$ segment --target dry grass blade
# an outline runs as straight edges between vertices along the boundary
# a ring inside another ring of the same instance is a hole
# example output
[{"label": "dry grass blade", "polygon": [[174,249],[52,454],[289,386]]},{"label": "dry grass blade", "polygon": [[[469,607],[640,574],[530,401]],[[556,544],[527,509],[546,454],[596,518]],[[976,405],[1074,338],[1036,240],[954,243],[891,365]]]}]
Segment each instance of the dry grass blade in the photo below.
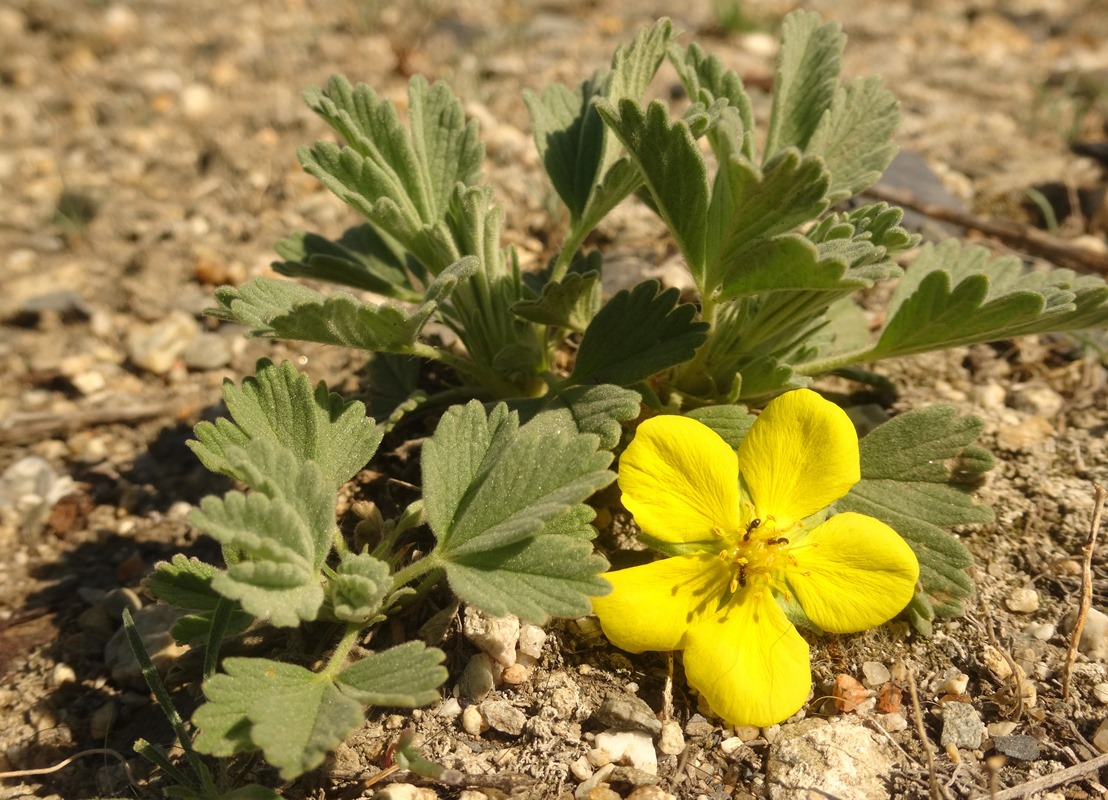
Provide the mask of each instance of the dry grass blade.
[{"label": "dry grass blade", "polygon": [[1062,699],[1067,700],[1069,695],[1071,672],[1075,659],[1088,612],[1092,602],[1092,560],[1102,516],[1106,493],[1099,484],[1094,484],[1094,509],[1088,538],[1083,548],[1082,579],[1082,590],[1075,622],[1063,672],[1062,687]]}]

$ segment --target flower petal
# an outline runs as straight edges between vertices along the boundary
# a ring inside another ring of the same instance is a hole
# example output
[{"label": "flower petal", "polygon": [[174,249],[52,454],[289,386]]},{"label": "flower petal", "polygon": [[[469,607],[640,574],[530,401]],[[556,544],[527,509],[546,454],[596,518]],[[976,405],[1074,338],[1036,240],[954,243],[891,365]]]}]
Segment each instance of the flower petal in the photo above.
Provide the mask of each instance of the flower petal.
[{"label": "flower petal", "polygon": [[919,574],[918,561],[910,546],[890,527],[871,517],[851,512],[836,514],[814,529],[802,540],[787,551],[797,564],[785,573],[789,585],[809,619],[823,630],[834,633],[850,633],[874,627],[892,618],[908,604],[914,593]]},{"label": "flower petal", "polygon": [[783,721],[797,711],[808,698],[811,686],[808,645],[788,620],[768,590],[759,590],[744,596],[741,601],[730,604],[725,613],[704,619],[689,629],[684,657],[685,673],[689,684],[700,692],[714,712],[731,724],[765,726]]},{"label": "flower petal", "polygon": [[779,526],[785,526],[819,511],[845,495],[860,478],[859,446],[855,429],[844,411],[811,390],[801,389],[785,393],[769,403],[753,425],[738,450],[739,468],[750,491],[759,516],[774,516]]},{"label": "flower petal", "polygon": [[725,594],[730,578],[727,568],[718,558],[707,554],[695,554],[664,559],[644,565],[608,573],[603,576],[613,584],[613,591],[605,596],[592,598],[593,611],[598,617],[605,634],[617,646],[630,652],[642,652],[648,650],[666,651],[680,649],[689,626],[699,615],[715,610],[718,599]]},{"label": "flower petal", "polygon": [[643,532],[662,541],[678,543],[709,541],[714,538],[713,529],[729,530],[737,524],[740,505],[736,454],[718,434],[696,420],[676,415],[666,415],[649,419],[640,425],[635,437],[622,456],[619,467],[619,485],[623,494],[622,500]]}]

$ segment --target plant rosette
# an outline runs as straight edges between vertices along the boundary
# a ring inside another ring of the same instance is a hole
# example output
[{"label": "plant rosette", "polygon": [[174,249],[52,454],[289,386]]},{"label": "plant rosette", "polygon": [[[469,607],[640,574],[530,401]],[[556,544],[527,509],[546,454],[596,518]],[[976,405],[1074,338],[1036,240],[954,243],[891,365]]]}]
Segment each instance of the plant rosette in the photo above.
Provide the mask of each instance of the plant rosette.
[{"label": "plant rosette", "polygon": [[630,652],[683,650],[687,681],[719,716],[731,724],[767,726],[788,718],[805,703],[812,688],[808,646],[793,622],[838,634],[858,632],[886,622],[906,607],[915,592],[920,567],[911,547],[888,525],[862,513],[848,512],[828,515],[829,506],[846,495],[861,478],[858,438],[845,411],[813,392],[803,389],[786,393],[768,404],[735,452],[718,434],[697,420],[671,414],[644,421],[621,460],[618,479],[623,501],[648,541],[671,557],[607,574],[613,593],[592,600],[604,632],[613,643]]}]

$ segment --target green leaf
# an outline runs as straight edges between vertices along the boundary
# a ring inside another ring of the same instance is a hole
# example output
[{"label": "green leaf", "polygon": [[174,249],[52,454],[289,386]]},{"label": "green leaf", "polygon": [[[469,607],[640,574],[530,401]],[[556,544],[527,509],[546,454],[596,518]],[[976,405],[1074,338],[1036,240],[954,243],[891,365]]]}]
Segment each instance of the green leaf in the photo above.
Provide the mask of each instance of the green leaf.
[{"label": "green leaf", "polygon": [[321,764],[327,754],[363,722],[363,705],[343,691],[329,678],[298,666],[265,659],[228,658],[223,661],[224,674],[218,674],[205,681],[203,688],[207,702],[193,714],[193,723],[200,729],[194,742],[197,749],[210,755],[226,758],[239,752],[261,749],[267,761],[279,769],[283,780],[290,780]]},{"label": "green leaf", "polygon": [[[442,565],[452,588],[462,599],[495,614],[508,602],[508,610],[528,619],[543,620],[566,609],[588,607],[583,587],[595,586],[594,575],[603,569],[602,559],[589,558],[587,544],[584,550],[560,542],[583,544],[578,538],[541,535],[548,524],[558,521],[555,530],[565,524],[564,515],[615,478],[606,468],[613,456],[597,449],[597,436],[579,433],[572,424],[561,430],[542,419],[519,427],[516,415],[500,404],[487,415],[476,400],[464,407],[454,407],[444,414],[432,439],[424,445],[422,462],[425,510],[438,544],[431,556]],[[555,552],[574,556],[571,564],[552,566],[547,559]],[[476,584],[484,581],[488,591],[476,592]]]},{"label": "green leaf", "polygon": [[600,274],[594,270],[586,273],[569,272],[562,280],[548,283],[543,287],[541,296],[537,299],[521,301],[512,306],[512,311],[517,315],[531,322],[583,332],[601,306],[601,293]]},{"label": "green leaf", "polygon": [[[691,43],[685,51],[671,43],[669,55],[690,99],[709,107],[718,100],[725,99],[737,115],[738,125],[735,129],[742,142],[738,147],[727,147],[728,155],[735,153],[740,154],[750,161],[754,160],[754,115],[751,101],[745,90],[740,76],[733,70],[725,68],[718,56],[707,54],[697,43]],[[715,130],[708,132],[708,137],[720,162],[726,160]]]},{"label": "green leaf", "polygon": [[[594,107],[594,99],[603,98],[614,103],[624,98],[640,99],[660,65],[672,35],[672,25],[667,18],[639,31],[632,42],[619,48],[613,58],[610,72],[599,71],[573,89],[557,84],[548,87],[540,96],[525,92],[525,100],[531,115],[536,147],[556,190],[576,220],[586,218],[597,220],[634,189],[638,178],[632,179],[626,166],[620,166],[611,135],[601,122]],[[597,191],[603,183],[606,190]]]},{"label": "green leaf", "polygon": [[397,303],[363,303],[345,292],[338,292],[326,297],[315,291],[288,281],[258,278],[237,288],[222,287],[215,292],[220,305],[207,313],[221,319],[243,323],[251,328],[251,335],[322,343],[378,351],[408,352],[417,339],[423,327],[440,305],[454,290],[460,281],[473,275],[479,269],[476,258],[466,257],[444,270],[428,288],[424,301],[412,311]]},{"label": "green leaf", "polygon": [[1108,324],[1108,285],[1093,276],[1078,277],[1066,269],[1042,273],[1022,273],[1018,259],[1012,257],[990,258],[983,247],[961,245],[952,239],[936,247],[927,244],[901,280],[890,303],[886,326],[868,357],[883,358],[1009,338],[1026,334],[1070,330]]},{"label": "green leaf", "polygon": [[346,694],[364,705],[399,707],[416,707],[430,703],[438,698],[438,689],[449,675],[441,663],[445,657],[441,650],[428,647],[421,642],[412,641],[366,657],[344,668],[336,677],[339,688]]},{"label": "green leaf", "polygon": [[696,420],[710,428],[726,441],[728,445],[737,450],[756,417],[748,412],[745,406],[737,405],[718,405],[716,406],[707,406],[689,411],[686,416]]},{"label": "green leaf", "polygon": [[341,149],[325,141],[298,151],[303,166],[336,194],[413,253],[435,274],[451,261],[449,237],[439,228],[458,183],[468,187],[477,183],[483,154],[475,120],[467,123],[461,105],[442,81],[431,86],[420,76],[413,77],[409,85],[408,115],[411,133],[403,127],[393,103],[382,100],[364,83],[353,88],[344,77],[334,76],[324,92],[312,87],[303,94],[309,105],[346,139],[348,147]]},{"label": "green leaf", "polygon": [[[798,251],[799,243],[793,238],[774,238],[818,217],[827,206],[826,196],[830,178],[822,161],[817,158],[802,156],[798,150],[788,149],[771,159],[761,171],[742,156],[732,157],[720,165],[706,217],[706,266],[703,288],[710,293],[718,286],[726,287],[724,297],[750,292],[752,286],[763,286],[758,291],[768,290],[779,271],[777,264],[810,261],[799,257],[773,258],[768,255],[790,248]],[[791,288],[816,288],[821,284],[807,286],[782,278],[779,284]]]},{"label": "green leaf", "polygon": [[201,422],[194,428],[198,440],[189,442],[189,446],[208,469],[245,481],[245,476],[233,468],[227,457],[228,448],[244,448],[250,441],[262,440],[275,443],[295,454],[298,459],[317,463],[328,486],[335,490],[367,464],[382,439],[372,420],[366,417],[364,404],[355,401],[347,402],[338,394],[330,393],[321,381],[313,390],[309,378],[287,361],[277,366],[264,358],[258,362],[255,376],[246,378],[239,390],[230,380],[224,383],[223,396],[233,421],[222,418],[213,423]]},{"label": "green leaf", "polygon": [[214,566],[182,554],[175,554],[170,562],[160,562],[155,565],[153,572],[143,579],[143,588],[160,601],[185,609],[194,610],[214,610],[222,596],[211,588],[212,579],[220,570]]},{"label": "green leaf", "polygon": [[255,491],[249,494],[233,491],[221,498],[209,496],[189,516],[189,521],[202,531],[246,557],[211,578],[213,588],[226,597],[240,601],[245,610],[278,626],[297,626],[301,620],[315,620],[324,597],[318,576],[329,549],[334,527],[335,489],[325,484],[321,470],[314,461],[300,461],[294,453],[266,439],[256,439],[243,448],[231,448],[224,454],[229,464]]},{"label": "green leaf", "polygon": [[612,588],[601,576],[608,566],[607,560],[593,553],[591,545],[580,536],[567,536],[563,527],[566,521],[558,518],[553,525],[557,535],[539,535],[501,547],[451,558],[447,571],[448,580],[455,593],[466,602],[494,616],[514,614],[523,620],[542,624],[551,616],[574,617],[589,613],[592,608],[588,597],[606,595]]},{"label": "green leaf", "polygon": [[772,106],[764,156],[766,163],[787,147],[796,147],[805,150],[820,124],[826,110],[831,106],[838,84],[845,38],[838,23],[821,24],[820,16],[814,12],[798,10],[785,17],[782,28],[782,44],[778,59],[774,82]]},{"label": "green leaf", "polygon": [[379,352],[371,354],[366,365],[366,382],[370,415],[375,419],[383,421],[383,427],[388,430],[407,412],[417,407],[427,397],[419,385],[423,360],[417,357],[394,353]]},{"label": "green leaf", "polygon": [[670,121],[668,108],[659,101],[652,102],[644,112],[635,100],[625,99],[616,105],[604,100],[598,101],[596,108],[601,117],[623,144],[642,175],[659,215],[670,230],[695,279],[702,279],[705,267],[705,237],[704,230],[709,194],[706,164],[687,121],[683,120]]},{"label": "green leaf", "polygon": [[335,283],[384,295],[409,302],[417,302],[422,299],[422,292],[416,288],[400,254],[371,225],[363,224],[349,229],[335,242],[317,234],[300,232],[278,242],[275,248],[280,256],[286,260],[272,265],[278,273],[291,277],[303,277]]},{"label": "green leaf", "polygon": [[345,622],[365,624],[376,615],[391,587],[391,572],[389,565],[367,553],[345,555],[337,567],[335,576],[329,581],[327,589],[335,617]]},{"label": "green leaf", "polygon": [[549,397],[524,400],[513,404],[513,408],[519,412],[521,420],[525,422],[536,420],[536,424],[549,425],[559,430],[567,430],[574,426],[580,433],[591,433],[599,436],[601,448],[608,450],[614,449],[621,439],[622,423],[636,418],[640,411],[641,398],[638,391],[610,384],[596,386],[573,386],[563,389]]},{"label": "green leaf", "polygon": [[805,150],[806,154],[818,156],[825,161],[832,178],[827,200],[831,203],[836,203],[851,197],[877,182],[894,157],[897,147],[891,142],[899,124],[899,105],[894,95],[880,86],[880,80],[874,77],[858,79],[845,88],[837,87],[829,109],[822,118]]},{"label": "green leaf", "polygon": [[697,349],[707,338],[708,323],[693,320],[697,310],[690,304],[679,303],[679,291],[674,287],[660,293],[658,281],[645,281],[633,289],[620,291],[596,315],[586,330],[580,345],[570,383],[608,383],[626,386],[646,379],[662,370],[691,359]]},{"label": "green leaf", "polygon": [[972,557],[960,541],[942,529],[952,526],[985,523],[994,519],[991,509],[973,502],[973,487],[993,465],[988,453],[973,445],[984,424],[973,416],[960,417],[952,406],[936,406],[907,412],[877,427],[860,441],[862,479],[836,506],[837,510],[855,511],[877,518],[896,530],[911,546],[919,559],[922,595],[913,606],[912,619],[928,619],[929,612],[948,616],[961,615],[963,602],[972,594],[973,584],[965,569],[972,565]]}]

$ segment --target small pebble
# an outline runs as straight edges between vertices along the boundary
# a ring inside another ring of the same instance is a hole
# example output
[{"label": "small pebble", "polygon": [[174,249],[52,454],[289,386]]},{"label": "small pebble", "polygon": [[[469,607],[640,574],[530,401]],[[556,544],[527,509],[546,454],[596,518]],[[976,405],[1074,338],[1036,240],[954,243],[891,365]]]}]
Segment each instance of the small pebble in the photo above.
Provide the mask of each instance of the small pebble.
[{"label": "small pebble", "polygon": [[944,680],[939,689],[939,694],[952,694],[959,695],[964,694],[968,686],[969,676],[961,672],[957,672]]},{"label": "small pebble", "polygon": [[531,676],[531,669],[518,661],[505,669],[501,675],[501,681],[505,684],[514,686],[518,686],[527,682]]},{"label": "small pebble", "polygon": [[457,717],[462,713],[462,709],[458,700],[453,697],[448,697],[442,701],[436,710],[435,715],[441,718],[448,719],[453,719]]},{"label": "small pebble", "polygon": [[56,688],[68,683],[76,682],[77,678],[76,674],[73,668],[63,662],[59,662],[55,664],[51,673],[49,684],[51,688]]},{"label": "small pebble", "polygon": [[992,737],[1003,737],[1011,735],[1017,727],[1017,723],[1010,721],[1005,720],[991,723],[987,727],[988,734]]},{"label": "small pebble", "polygon": [[657,748],[660,753],[667,755],[679,755],[685,748],[685,741],[679,724],[674,720],[666,720],[662,725],[658,740]]},{"label": "small pebble", "polygon": [[202,332],[187,345],[182,354],[185,365],[190,369],[196,371],[205,371],[219,369],[230,363],[232,356],[231,344],[226,337],[217,333],[207,332]]},{"label": "small pebble", "polygon": [[1108,705],[1108,682],[1097,683],[1093,688],[1093,695],[1100,704]]},{"label": "small pebble", "polygon": [[940,738],[941,745],[945,747],[952,746],[962,749],[974,750],[980,747],[986,731],[978,713],[971,704],[951,701],[940,704],[943,721],[943,726]]},{"label": "small pebble", "polygon": [[873,661],[867,661],[862,664],[863,678],[863,684],[870,689],[875,689],[891,680],[891,674],[889,669],[882,663]]},{"label": "small pebble", "polygon": [[1040,756],[1040,743],[1035,737],[1023,734],[1000,736],[993,737],[993,746],[997,752],[1010,758],[1022,761],[1036,761]]},{"label": "small pebble", "polygon": [[1095,748],[1103,753],[1108,753],[1108,719],[1104,719],[1100,724],[1093,738],[1092,742]]},{"label": "small pebble", "polygon": [[659,786],[652,784],[645,784],[636,787],[627,797],[626,800],[675,800],[675,796],[667,792]]},{"label": "small pebble", "polygon": [[1008,596],[1005,601],[1006,608],[1015,613],[1031,613],[1037,610],[1040,604],[1039,595],[1036,590],[1024,587],[1013,590]]},{"label": "small pebble", "polygon": [[907,719],[900,713],[884,713],[876,716],[877,723],[886,731],[890,733],[898,732],[907,729],[908,725]]},{"label": "small pebble", "polygon": [[543,647],[547,638],[547,633],[540,627],[530,623],[521,625],[518,640],[518,649],[520,653],[536,660],[541,657]]},{"label": "small pebble", "polygon": [[594,719],[604,726],[618,730],[641,731],[654,737],[662,731],[662,724],[657,718],[653,710],[645,701],[635,695],[622,693],[614,693],[608,695],[593,715]]},{"label": "small pebble", "polygon": [[597,734],[595,740],[596,748],[607,753],[612,763],[628,765],[652,774],[657,774],[657,756],[651,736],[645,732],[625,730],[607,730]]},{"label": "small pebble", "polygon": [[99,740],[105,739],[112,730],[119,715],[118,705],[113,701],[109,700],[95,711],[89,719],[89,730],[92,737]]},{"label": "small pebble", "polygon": [[761,734],[761,730],[758,726],[741,725],[734,728],[734,736],[743,742],[750,742],[758,738]]},{"label": "small pebble", "polygon": [[702,738],[711,735],[716,726],[709,722],[700,714],[694,714],[687,722],[684,729],[686,736],[693,738]]},{"label": "small pebble", "polygon": [[1053,623],[1032,623],[1025,628],[1025,632],[1030,636],[1040,641],[1047,641],[1055,635],[1056,627]]},{"label": "small pebble", "polygon": [[983,650],[982,656],[986,666],[995,679],[999,681],[1005,681],[1011,676],[1012,672],[1011,664],[1009,662],[1000,651],[990,645],[986,645]]},{"label": "small pebble", "polygon": [[461,725],[463,730],[472,736],[478,736],[483,732],[488,729],[489,726],[476,705],[470,705],[463,710],[461,716]]},{"label": "small pebble", "polygon": [[721,741],[718,746],[720,751],[726,755],[730,755],[741,749],[745,743],[743,739],[739,736],[734,736]]},{"label": "small pebble", "polygon": [[581,783],[575,791],[574,796],[575,800],[595,800],[600,796],[599,792],[601,786],[615,768],[615,764],[608,764],[599,769],[590,777]]},{"label": "small pebble", "polygon": [[191,342],[200,332],[197,322],[191,315],[179,310],[173,310],[157,323],[134,325],[127,334],[127,353],[132,363],[141,368],[154,374],[163,375],[169,372]]},{"label": "small pebble", "polygon": [[590,765],[595,768],[602,768],[612,763],[612,756],[607,750],[600,748],[594,747],[587,752],[585,757]]},{"label": "small pebble", "polygon": [[594,770],[592,766],[589,762],[586,756],[581,756],[569,764],[569,768],[572,775],[580,782],[586,781],[594,774]]},{"label": "small pebble", "polygon": [[761,736],[768,744],[773,744],[779,736],[781,731],[781,724],[774,724],[761,729]]},{"label": "small pebble", "polygon": [[[1092,660],[1108,661],[1108,615],[1096,608],[1089,608],[1078,647],[1079,651],[1087,656]],[[1071,631],[1074,625],[1070,623],[1068,627]]]},{"label": "small pebble", "polygon": [[503,617],[493,617],[485,614],[472,607],[466,607],[463,619],[463,635],[480,650],[505,667],[511,666],[516,661],[516,650],[520,633],[520,623],[517,617],[510,615]]},{"label": "small pebble", "polygon": [[526,715],[506,700],[488,700],[481,703],[479,707],[481,714],[490,727],[507,734],[514,735],[519,735],[522,731],[527,719]]},{"label": "small pebble", "polygon": [[492,659],[486,653],[478,653],[471,657],[459,678],[456,688],[461,698],[477,701],[484,699],[495,686],[495,677]]},{"label": "small pebble", "polygon": [[391,783],[373,794],[374,800],[438,800],[438,794],[432,789],[425,787],[419,787],[406,783]]}]

